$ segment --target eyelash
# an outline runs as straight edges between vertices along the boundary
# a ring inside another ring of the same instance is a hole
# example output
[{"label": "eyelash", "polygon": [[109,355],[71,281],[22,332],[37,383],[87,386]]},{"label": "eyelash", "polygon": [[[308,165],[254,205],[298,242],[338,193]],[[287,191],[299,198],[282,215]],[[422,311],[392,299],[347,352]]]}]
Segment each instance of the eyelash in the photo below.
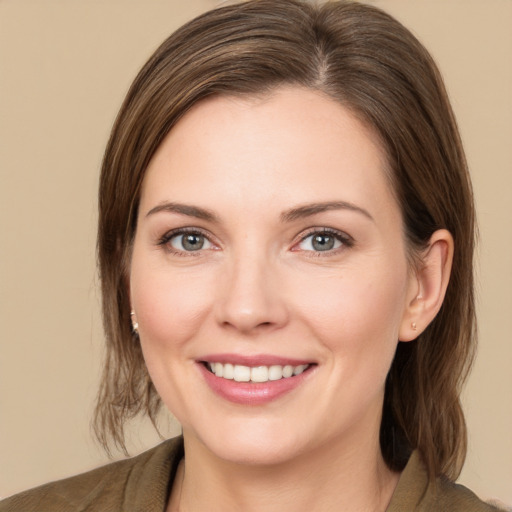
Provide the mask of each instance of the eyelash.
[{"label": "eyelash", "polygon": [[207,234],[201,230],[197,228],[178,228],[180,229],[173,230],[166,233],[160,238],[158,242],[158,246],[164,247],[167,252],[174,255],[188,257],[190,256],[195,257],[200,256],[203,250],[191,251],[184,251],[178,250],[174,248],[170,245],[170,241],[175,237],[189,234],[194,235],[198,235],[204,237],[210,244],[215,245],[211,241]]},{"label": "eyelash", "polygon": [[327,257],[336,254],[345,249],[353,247],[355,242],[353,238],[344,232],[336,230],[332,228],[319,228],[315,227],[308,230],[305,234],[301,236],[299,241],[292,247],[296,247],[305,241],[310,237],[314,235],[325,235],[332,236],[337,241],[341,243],[340,247],[324,251],[315,251],[309,250],[303,251],[309,257]]},{"label": "eyelash", "polygon": [[[301,249],[294,249],[313,235],[325,235],[332,236],[337,241],[341,243],[341,247],[322,251],[304,250],[308,257],[326,257],[337,253],[345,248],[350,248],[354,246],[354,239],[345,233],[331,228],[310,228],[305,234],[303,234],[300,238],[292,247],[292,251],[298,251]],[[170,241],[175,237],[189,234],[203,236],[210,244],[214,245],[208,235],[198,228],[180,228],[168,232],[160,238],[157,245],[165,248],[165,250],[174,255],[187,257],[191,256],[195,257],[200,256],[203,251],[200,249],[196,251],[184,251],[175,249],[170,245]]]}]

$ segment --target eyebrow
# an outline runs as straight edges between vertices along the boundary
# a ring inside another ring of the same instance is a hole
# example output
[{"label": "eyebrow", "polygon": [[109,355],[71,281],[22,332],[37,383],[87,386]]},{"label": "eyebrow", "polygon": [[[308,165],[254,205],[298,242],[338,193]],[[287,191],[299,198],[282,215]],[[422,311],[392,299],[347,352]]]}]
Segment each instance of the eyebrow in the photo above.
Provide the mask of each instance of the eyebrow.
[{"label": "eyebrow", "polygon": [[210,210],[190,205],[172,202],[166,202],[158,205],[151,209],[146,215],[146,217],[161,212],[177,213],[178,214],[193,217],[207,221],[214,222],[218,222],[217,216]]},{"label": "eyebrow", "polygon": [[[315,215],[324,212],[332,210],[348,210],[358,212],[374,222],[374,219],[368,211],[349,202],[343,201],[329,201],[331,202],[311,203],[303,205],[284,211],[280,216],[282,222],[290,222]],[[195,206],[180,203],[170,202],[164,202],[151,209],[146,215],[146,217],[161,212],[175,213],[200,219],[211,222],[219,222],[217,215],[210,210]]]},{"label": "eyebrow", "polygon": [[330,201],[332,202],[311,203],[303,205],[287,210],[281,214],[281,218],[282,222],[291,222],[300,219],[312,216],[316,214],[332,210],[348,210],[360,213],[369,219],[375,221],[368,211],[349,202],[343,201]]}]

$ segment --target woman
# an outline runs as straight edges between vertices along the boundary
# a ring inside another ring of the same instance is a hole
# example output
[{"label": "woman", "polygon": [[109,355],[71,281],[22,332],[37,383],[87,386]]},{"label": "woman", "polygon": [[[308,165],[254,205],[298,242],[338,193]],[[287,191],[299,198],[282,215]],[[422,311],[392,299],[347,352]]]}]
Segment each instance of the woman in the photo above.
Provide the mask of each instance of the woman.
[{"label": "woman", "polygon": [[183,425],[183,438],[172,440],[141,456],[14,497],[2,503],[0,510],[459,510],[493,510],[467,490],[450,483],[459,474],[466,450],[466,432],[459,400],[460,386],[471,363],[474,335],[474,309],[472,269],[474,222],[471,187],[457,129],[439,74],[428,54],[407,30],[381,11],[361,4],[336,2],[317,7],[301,2],[261,0],[222,8],[195,19],[166,40],[138,75],[120,111],[106,151],[100,185],[99,257],[108,352],[96,416],[98,438],[124,446],[123,421],[141,411],[154,418],[162,400]]}]

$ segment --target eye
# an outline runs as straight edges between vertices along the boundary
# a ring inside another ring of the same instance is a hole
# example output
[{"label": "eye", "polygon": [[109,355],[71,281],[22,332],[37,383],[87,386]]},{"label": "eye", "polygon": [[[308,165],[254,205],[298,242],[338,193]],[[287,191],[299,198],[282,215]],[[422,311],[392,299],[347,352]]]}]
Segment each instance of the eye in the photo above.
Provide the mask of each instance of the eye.
[{"label": "eye", "polygon": [[184,232],[182,231],[169,234],[161,242],[168,245],[177,252],[193,252],[207,249],[211,249],[213,245],[206,236],[199,232]]},{"label": "eye", "polygon": [[321,252],[334,251],[344,245],[347,246],[352,246],[352,241],[348,236],[334,231],[326,230],[319,230],[306,235],[297,246],[299,250],[308,251]]}]

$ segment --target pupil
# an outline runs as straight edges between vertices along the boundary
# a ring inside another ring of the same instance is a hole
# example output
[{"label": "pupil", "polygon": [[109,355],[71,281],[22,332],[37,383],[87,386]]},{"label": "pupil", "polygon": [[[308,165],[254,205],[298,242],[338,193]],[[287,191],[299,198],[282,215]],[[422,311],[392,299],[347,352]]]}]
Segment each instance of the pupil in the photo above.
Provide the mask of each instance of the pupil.
[{"label": "pupil", "polygon": [[204,238],[200,235],[190,234],[183,237],[182,243],[184,248],[189,251],[195,251],[199,250],[203,247],[204,243]]},{"label": "pupil", "polygon": [[316,235],[313,240],[312,244],[315,250],[324,251],[332,249],[334,245],[334,239],[331,235],[322,234],[320,235]]}]

